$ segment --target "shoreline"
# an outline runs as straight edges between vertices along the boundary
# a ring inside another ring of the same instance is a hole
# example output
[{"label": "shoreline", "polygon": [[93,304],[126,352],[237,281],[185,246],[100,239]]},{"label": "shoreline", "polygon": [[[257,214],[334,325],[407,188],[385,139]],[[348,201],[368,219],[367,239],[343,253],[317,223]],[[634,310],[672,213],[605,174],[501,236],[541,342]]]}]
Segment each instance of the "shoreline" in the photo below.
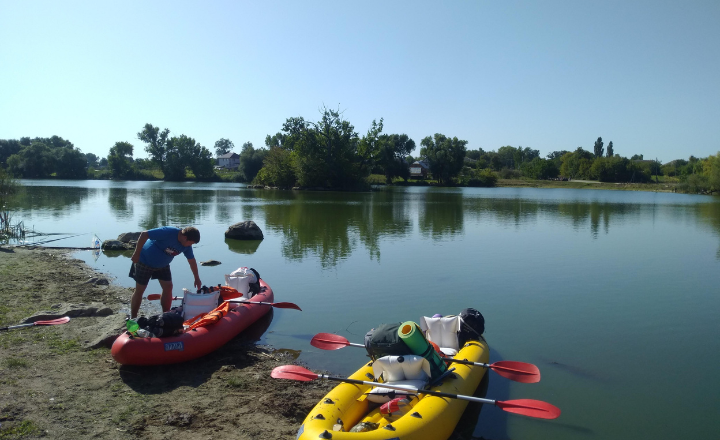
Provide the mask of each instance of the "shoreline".
[{"label": "shoreline", "polygon": [[30,327],[0,332],[0,438],[139,438],[156,440],[190,436],[216,439],[293,438],[306,415],[332,386],[326,382],[290,382],[270,379],[270,372],[275,366],[294,363],[300,353],[255,344],[272,321],[271,313],[212,354],[186,363],[151,367],[128,367],[117,364],[111,357],[109,347],[117,334],[123,331],[125,315],[117,313],[129,300],[132,290],[114,285],[107,277],[68,255],[75,249],[0,247],[0,327],[15,325],[32,315],[55,316],[62,314],[74,315],[69,322],[61,325]]}]

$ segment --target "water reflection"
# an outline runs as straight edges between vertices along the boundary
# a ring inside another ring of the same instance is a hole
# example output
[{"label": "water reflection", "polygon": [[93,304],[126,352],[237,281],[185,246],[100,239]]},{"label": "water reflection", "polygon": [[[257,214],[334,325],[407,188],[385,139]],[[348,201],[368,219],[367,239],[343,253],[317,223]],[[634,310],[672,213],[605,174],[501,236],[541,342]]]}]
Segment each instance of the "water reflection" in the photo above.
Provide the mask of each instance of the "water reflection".
[{"label": "water reflection", "polygon": [[52,187],[23,187],[13,202],[14,209],[30,211],[39,210],[51,213],[52,217],[62,217],[73,211],[78,210],[83,202],[96,195],[99,190],[93,189],[73,187],[63,187],[56,186]]},{"label": "water reflection", "polygon": [[128,192],[127,188],[117,187],[110,187],[108,193],[108,204],[112,213],[117,217],[123,219],[133,217],[133,204],[128,199]]},{"label": "water reflection", "polygon": [[148,209],[144,216],[140,221],[140,226],[145,230],[151,229],[167,225],[180,225],[184,226],[196,224],[197,219],[201,216],[205,204],[210,205],[215,194],[211,191],[197,190],[190,189],[182,190],[166,190],[159,188],[146,191]]},{"label": "water reflection", "polygon": [[441,192],[428,191],[425,196],[423,207],[419,214],[418,223],[420,231],[422,235],[434,239],[438,239],[452,237],[463,233],[464,225],[463,195],[460,189],[454,192],[445,191]]},{"label": "water reflection", "polygon": [[225,243],[228,247],[229,250],[235,253],[247,255],[251,255],[255,253],[262,242],[262,240],[245,240],[225,239]]}]

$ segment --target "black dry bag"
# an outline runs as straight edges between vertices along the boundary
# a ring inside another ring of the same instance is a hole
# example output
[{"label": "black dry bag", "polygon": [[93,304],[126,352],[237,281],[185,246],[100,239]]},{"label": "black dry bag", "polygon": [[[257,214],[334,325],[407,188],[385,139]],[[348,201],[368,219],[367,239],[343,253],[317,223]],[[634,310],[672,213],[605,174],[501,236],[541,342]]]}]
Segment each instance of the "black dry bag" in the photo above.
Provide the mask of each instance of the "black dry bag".
[{"label": "black dry bag", "polygon": [[459,315],[461,319],[461,326],[458,335],[458,341],[461,347],[469,340],[480,340],[485,328],[485,321],[483,315],[475,309],[471,308],[463,309]]},{"label": "black dry bag", "polygon": [[387,355],[391,355],[396,356],[413,354],[403,340],[399,337],[398,330],[402,323],[382,324],[376,328],[369,331],[365,336],[365,347],[370,357],[374,360]]}]

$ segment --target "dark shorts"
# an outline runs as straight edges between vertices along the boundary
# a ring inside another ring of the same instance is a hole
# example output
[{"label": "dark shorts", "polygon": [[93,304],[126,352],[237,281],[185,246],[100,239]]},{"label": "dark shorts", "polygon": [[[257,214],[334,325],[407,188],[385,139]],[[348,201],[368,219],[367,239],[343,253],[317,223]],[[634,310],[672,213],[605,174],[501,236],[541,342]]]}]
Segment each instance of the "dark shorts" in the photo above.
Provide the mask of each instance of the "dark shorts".
[{"label": "dark shorts", "polygon": [[161,281],[172,281],[170,267],[169,265],[159,268],[151,267],[139,262],[131,265],[129,276],[135,280],[138,284],[146,286],[149,283],[150,279],[157,279]]}]

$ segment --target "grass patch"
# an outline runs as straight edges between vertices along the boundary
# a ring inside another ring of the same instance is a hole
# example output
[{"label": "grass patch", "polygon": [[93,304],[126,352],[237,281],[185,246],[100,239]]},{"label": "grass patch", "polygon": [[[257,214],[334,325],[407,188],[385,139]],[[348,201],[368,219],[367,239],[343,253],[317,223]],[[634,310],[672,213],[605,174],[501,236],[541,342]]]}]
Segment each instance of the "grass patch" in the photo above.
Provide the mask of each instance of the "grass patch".
[{"label": "grass patch", "polygon": [[241,389],[245,389],[248,387],[248,383],[243,378],[231,377],[233,378],[229,378],[227,382],[230,387]]},{"label": "grass patch", "polygon": [[18,358],[14,358],[10,357],[12,358],[5,359],[3,363],[7,368],[25,368],[29,366],[29,364],[26,360]]},{"label": "grass patch", "polygon": [[78,340],[74,339],[64,339],[60,334],[56,333],[44,332],[45,333],[35,335],[35,340],[45,342],[54,354],[58,354],[61,355],[80,350],[81,346]]},{"label": "grass patch", "polygon": [[31,436],[39,433],[40,429],[38,425],[33,422],[29,420],[24,420],[17,426],[11,427],[4,429],[0,429],[0,439],[17,439],[28,436]]}]

